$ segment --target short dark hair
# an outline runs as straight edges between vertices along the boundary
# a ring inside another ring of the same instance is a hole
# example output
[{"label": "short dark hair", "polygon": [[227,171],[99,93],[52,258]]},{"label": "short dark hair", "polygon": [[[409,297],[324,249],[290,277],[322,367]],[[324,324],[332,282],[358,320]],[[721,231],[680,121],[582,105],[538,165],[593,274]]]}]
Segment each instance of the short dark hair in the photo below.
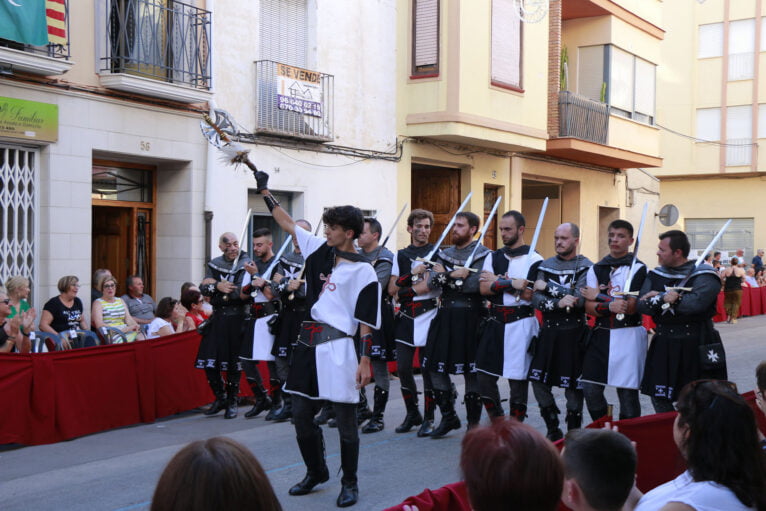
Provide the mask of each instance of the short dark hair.
[{"label": "short dark hair", "polygon": [[766,391],[766,361],[762,361],[756,368],[756,377],[758,389],[762,391]]},{"label": "short dark hair", "polygon": [[179,451],[170,461],[160,477],[152,499],[151,511],[170,511],[181,510],[200,511],[212,509],[242,510],[255,509],[262,511],[281,511],[282,508],[262,467],[251,451],[241,444],[231,439],[223,437],[214,437],[209,439],[192,442]]},{"label": "short dark hair", "polygon": [[322,219],[325,225],[330,226],[339,226],[345,230],[352,230],[354,234],[353,239],[357,239],[363,229],[364,216],[359,208],[349,205],[328,208],[322,215]]},{"label": "short dark hair", "polygon": [[129,288],[133,285],[135,279],[141,279],[143,278],[139,275],[132,275],[128,276],[125,282],[126,287]]},{"label": "short dark hair", "polygon": [[471,506],[476,511],[484,511],[507,508],[511,502],[515,511],[552,511],[557,509],[563,486],[563,467],[557,450],[542,434],[532,427],[512,419],[500,419],[487,426],[473,428],[466,433],[462,441],[460,465]]},{"label": "short dark hair", "polygon": [[513,210],[509,210],[501,216],[504,218],[511,217],[513,218],[517,228],[520,227],[525,226],[525,217],[519,211]]},{"label": "short dark hair", "polygon": [[187,310],[191,310],[193,304],[199,303],[202,294],[196,289],[186,289],[181,296],[181,303]]},{"label": "short dark hair", "polygon": [[173,309],[178,302],[179,301],[171,297],[164,297],[158,302],[155,316],[163,319],[167,319],[171,317]]},{"label": "short dark hair", "polygon": [[721,253],[720,251],[715,251],[714,253],[714,257],[716,257],[722,254]]},{"label": "short dark hair", "polygon": [[378,233],[378,240],[382,232],[382,227],[380,223],[377,219],[370,217],[364,219],[365,223],[369,224],[369,229],[372,234]]},{"label": "short dark hair", "polygon": [[706,262],[710,262],[713,256],[713,254],[709,253],[704,257],[704,261]]},{"label": "short dark hair", "polygon": [[631,238],[634,234],[634,229],[631,223],[625,220],[620,219],[616,219],[609,224],[608,230],[615,229],[625,229],[628,233]]},{"label": "short dark hair", "polygon": [[684,258],[688,257],[690,250],[690,243],[687,236],[683,231],[677,230],[670,230],[660,234],[658,239],[662,240],[668,238],[669,240],[669,246],[672,251],[681,250],[682,254]]},{"label": "short dark hair", "polygon": [[468,211],[463,211],[456,214],[456,218],[465,218],[469,225],[469,227],[474,227],[478,230],[480,226],[480,219],[477,215],[472,212]]},{"label": "short dark hair", "polygon": [[413,209],[407,219],[407,226],[412,227],[415,222],[426,218],[430,220],[430,225],[433,226],[434,222],[434,218],[433,213],[427,210],[423,209]]},{"label": "short dark hair", "polygon": [[271,237],[272,233],[270,229],[266,227],[262,227],[254,230],[253,230],[252,234],[252,238],[267,237]]},{"label": "short dark hair", "polygon": [[636,452],[629,439],[622,434],[608,429],[574,429],[567,433],[562,457],[565,477],[576,481],[590,506],[601,511],[619,511],[627,499],[634,484],[637,460]]}]

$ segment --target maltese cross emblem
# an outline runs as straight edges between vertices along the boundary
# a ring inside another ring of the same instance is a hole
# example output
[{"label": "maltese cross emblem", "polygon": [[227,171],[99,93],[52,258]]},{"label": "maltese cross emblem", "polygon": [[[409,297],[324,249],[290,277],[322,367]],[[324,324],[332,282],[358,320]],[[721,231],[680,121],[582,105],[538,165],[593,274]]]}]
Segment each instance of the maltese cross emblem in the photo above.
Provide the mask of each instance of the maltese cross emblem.
[{"label": "maltese cross emblem", "polygon": [[718,362],[719,356],[713,349],[709,350],[707,354],[707,359],[708,357],[709,361],[714,363]]}]

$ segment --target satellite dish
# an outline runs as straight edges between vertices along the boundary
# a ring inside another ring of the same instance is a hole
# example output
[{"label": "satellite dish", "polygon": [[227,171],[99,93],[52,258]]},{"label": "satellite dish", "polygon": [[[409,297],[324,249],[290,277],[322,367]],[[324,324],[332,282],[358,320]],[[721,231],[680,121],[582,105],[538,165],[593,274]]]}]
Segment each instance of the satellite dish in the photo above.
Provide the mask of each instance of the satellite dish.
[{"label": "satellite dish", "polygon": [[679,217],[679,213],[678,209],[675,205],[671,204],[667,204],[662,207],[658,215],[661,224],[665,226],[669,226],[673,225],[677,222]]}]

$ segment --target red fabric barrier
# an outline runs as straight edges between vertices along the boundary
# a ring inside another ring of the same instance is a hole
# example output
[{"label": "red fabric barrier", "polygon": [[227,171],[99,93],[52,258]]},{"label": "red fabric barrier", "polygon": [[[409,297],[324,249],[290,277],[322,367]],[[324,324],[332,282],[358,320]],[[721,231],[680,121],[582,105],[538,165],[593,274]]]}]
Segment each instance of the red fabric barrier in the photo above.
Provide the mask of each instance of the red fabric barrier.
[{"label": "red fabric barrier", "polygon": [[757,287],[748,287],[751,303],[751,315],[755,316],[763,314],[762,307],[762,296],[761,289]]},{"label": "red fabric barrier", "polygon": [[751,288],[744,286],[742,288],[742,299],[738,317],[747,316],[752,316],[751,307]]},{"label": "red fabric barrier", "polygon": [[[193,409],[211,402],[213,398],[203,371],[193,368],[200,339],[195,331],[147,341],[58,352],[34,354],[0,354],[0,409],[11,411],[0,415],[0,444],[17,443],[30,445],[56,442],[109,429],[142,422],[152,422],[158,418]],[[267,383],[268,379],[266,363],[261,363],[258,368]],[[243,374],[242,394],[250,393]]]},{"label": "red fabric barrier", "polygon": [[759,287],[758,290],[760,295],[761,303],[761,314],[766,314],[766,287]]}]

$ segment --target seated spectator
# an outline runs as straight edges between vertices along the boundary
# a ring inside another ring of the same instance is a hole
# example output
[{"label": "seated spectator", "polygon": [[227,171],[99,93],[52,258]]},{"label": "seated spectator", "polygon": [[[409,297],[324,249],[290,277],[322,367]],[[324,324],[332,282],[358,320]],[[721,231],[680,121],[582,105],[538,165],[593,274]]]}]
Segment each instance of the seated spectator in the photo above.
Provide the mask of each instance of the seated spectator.
[{"label": "seated spectator", "polygon": [[698,380],[690,383],[682,389],[676,406],[678,411],[673,427],[674,440],[687,464],[687,470],[675,479],[650,491],[643,496],[634,510],[639,511],[724,510],[729,511],[766,510],[766,455],[759,445],[756,422],[753,410],[737,391],[734,383],[717,380]]},{"label": "seated spectator", "polygon": [[760,287],[755,277],[755,268],[751,267],[746,270],[744,283],[750,287],[755,288]]},{"label": "seated spectator", "polygon": [[30,332],[33,330],[33,317],[30,311],[15,315],[13,319],[8,319],[10,315],[10,299],[5,289],[0,286],[0,353],[28,353],[31,349],[31,343],[28,336],[23,333],[23,331]]},{"label": "seated spectator", "polygon": [[72,347],[70,341],[71,331],[79,329],[86,332],[85,347],[98,345],[97,340],[92,332],[87,331],[87,323],[82,302],[77,296],[80,287],[78,277],[70,275],[60,278],[57,285],[60,294],[48,300],[44,306],[39,325],[41,331],[52,333],[61,336],[61,349],[68,349]]},{"label": "seated spectator", "polygon": [[260,464],[255,457],[246,447],[235,441],[224,437],[214,437],[209,439],[192,442],[178,452],[170,461],[160,477],[152,499],[151,511],[205,511],[219,509],[229,511],[281,511],[281,507],[268,478]]},{"label": "seated spectator", "polygon": [[182,283],[180,296],[183,297],[184,293],[188,290],[191,289],[195,289],[199,290],[198,286],[195,283],[187,281],[187,282]]},{"label": "seated spectator", "polygon": [[95,302],[95,301],[102,296],[102,293],[98,290],[98,286],[101,280],[107,276],[112,276],[111,271],[107,269],[101,268],[95,271],[92,277],[91,288],[91,304]]},{"label": "seated spectator", "polygon": [[473,428],[466,433],[462,442],[460,465],[465,482],[469,501],[474,511],[485,511],[501,509],[512,509],[516,511],[553,511],[557,509],[563,486],[563,467],[558,451],[543,435],[529,425],[513,420],[496,420],[488,426]]},{"label": "seated spectator", "polygon": [[562,502],[573,511],[618,511],[623,509],[629,496],[633,493],[637,502],[640,493],[635,486],[637,459],[635,448],[627,437],[610,429],[576,429],[568,432],[565,438],[565,446],[561,454],[564,468],[564,487],[562,495]]},{"label": "seated spectator", "polygon": [[150,324],[155,317],[156,304],[150,295],[143,293],[144,285],[142,278],[136,275],[128,277],[126,281],[128,292],[121,297],[126,304],[131,315],[139,325]]},{"label": "seated spectator", "polygon": [[11,314],[8,318],[12,318],[19,312],[23,313],[31,308],[28,299],[30,292],[30,282],[26,277],[20,276],[13,276],[6,280],[5,286],[9,299],[10,297]]},{"label": "seated spectator", "polygon": [[181,301],[181,305],[187,309],[185,320],[185,330],[195,330],[204,321],[208,319],[208,315],[204,312],[203,307],[204,301],[199,289],[188,289],[182,296]]},{"label": "seated spectator", "polygon": [[[140,327],[132,317],[126,305],[121,298],[115,297],[117,283],[116,279],[112,276],[104,276],[98,286],[102,293],[102,297],[97,299],[92,305],[92,322],[97,331],[106,326],[116,328],[126,334],[127,341],[132,342],[139,338],[143,339],[145,337],[139,335]],[[120,342],[119,339],[114,342]]]},{"label": "seated spectator", "polygon": [[766,275],[764,275],[764,271],[762,270],[758,272],[756,272],[756,280],[760,288],[766,286]]},{"label": "seated spectator", "polygon": [[[206,316],[208,318],[212,316],[213,312],[213,308],[210,302],[210,297],[203,296],[202,299],[203,301],[201,305],[202,307],[202,311]],[[198,286],[195,283],[187,282],[182,285],[181,291],[182,289],[181,295],[182,299],[185,292],[192,289],[198,291],[200,291]]]},{"label": "seated spectator", "polygon": [[186,309],[183,308],[178,301],[170,297],[166,297],[161,299],[157,307],[156,318],[147,326],[147,339],[155,338],[185,331],[185,319]]}]

